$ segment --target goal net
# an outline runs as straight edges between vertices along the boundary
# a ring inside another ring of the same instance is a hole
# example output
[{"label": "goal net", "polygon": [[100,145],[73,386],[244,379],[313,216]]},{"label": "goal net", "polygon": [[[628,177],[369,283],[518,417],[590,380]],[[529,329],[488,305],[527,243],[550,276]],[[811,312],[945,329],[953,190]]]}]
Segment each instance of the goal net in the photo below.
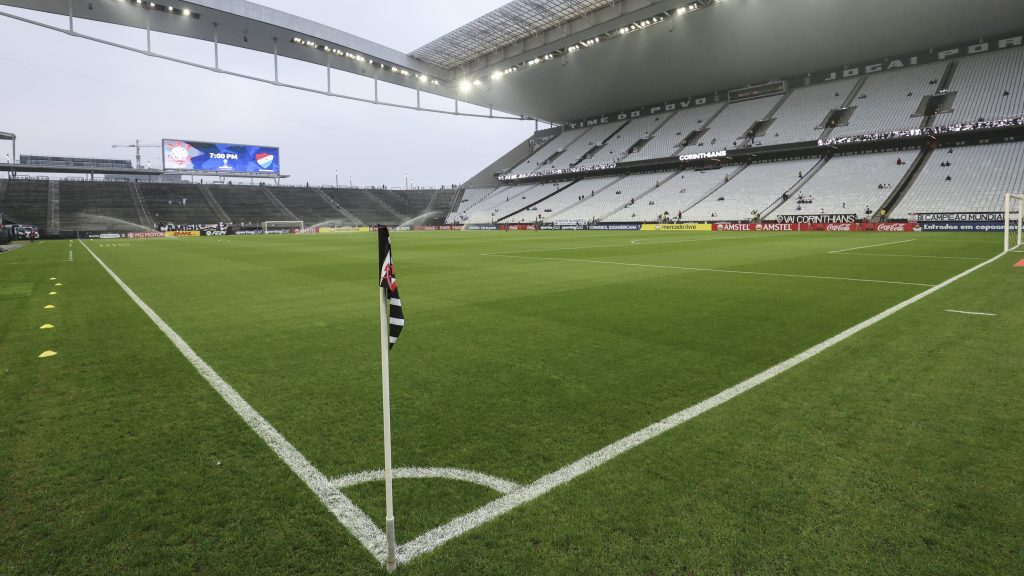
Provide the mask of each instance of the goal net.
[{"label": "goal net", "polygon": [[304,221],[265,221],[260,223],[264,234],[277,234],[290,233],[291,230],[297,230],[301,232],[304,228]]},{"label": "goal net", "polygon": [[1024,195],[1016,194],[1007,194],[1005,200],[1005,216],[1004,251],[1020,250],[1022,245],[1021,230],[1024,223]]}]

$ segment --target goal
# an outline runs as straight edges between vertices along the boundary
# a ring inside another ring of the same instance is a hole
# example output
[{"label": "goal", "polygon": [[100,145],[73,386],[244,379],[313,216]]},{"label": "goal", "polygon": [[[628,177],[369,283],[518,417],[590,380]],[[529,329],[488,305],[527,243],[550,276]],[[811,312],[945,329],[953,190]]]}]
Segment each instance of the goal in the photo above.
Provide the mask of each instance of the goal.
[{"label": "goal", "polygon": [[287,233],[294,229],[301,231],[304,229],[304,221],[267,221],[261,222],[262,229],[264,234],[276,234]]},{"label": "goal", "polygon": [[1024,223],[1024,195],[1008,193],[1005,198],[1005,218],[1004,241],[1004,251],[1019,250],[1022,245],[1021,230]]}]

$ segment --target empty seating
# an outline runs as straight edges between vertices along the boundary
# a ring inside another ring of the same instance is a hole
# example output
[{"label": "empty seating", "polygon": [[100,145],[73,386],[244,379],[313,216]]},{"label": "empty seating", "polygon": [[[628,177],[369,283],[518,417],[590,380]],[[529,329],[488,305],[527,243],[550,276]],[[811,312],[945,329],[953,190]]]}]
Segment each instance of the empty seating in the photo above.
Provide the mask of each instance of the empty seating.
[{"label": "empty seating", "polygon": [[[322,222],[329,222],[337,225],[339,220],[348,224],[348,220],[324,199],[315,188],[301,187],[272,187],[267,189],[293,214],[299,219],[303,221],[304,226],[310,227]],[[263,218],[267,220],[272,218]]]},{"label": "empty seating", "polygon": [[[567,169],[576,165],[594,148],[600,146],[625,124],[625,120],[598,125],[592,128],[581,137],[568,146],[565,150],[551,161],[549,170]],[[616,160],[610,156],[603,149],[595,152],[592,164],[600,164],[611,163]]]},{"label": "empty seating", "polygon": [[540,148],[535,151],[531,156],[515,167],[510,173],[517,174],[521,174],[537,172],[545,170],[545,162],[555,154],[567,147],[575,140],[585,134],[590,128],[581,128],[581,129],[565,131],[557,135]]},{"label": "empty seating", "polygon": [[5,217],[21,224],[43,226],[47,224],[48,191],[49,185],[49,180],[37,180],[17,179],[8,181],[6,190],[3,197],[0,197],[0,207]]},{"label": "empty seating", "polygon": [[683,146],[684,139],[692,132],[703,129],[708,118],[712,117],[724,104],[713,105],[679,110],[658,129],[644,146],[625,159],[629,161],[670,157],[675,155]]},{"label": "empty seating", "polygon": [[708,197],[683,213],[683,220],[692,221],[726,221],[749,220],[762,213],[800,180],[800,174],[806,175],[817,162],[816,158],[768,163],[752,164]]},{"label": "empty seating", "polygon": [[617,133],[607,140],[607,144],[592,156],[585,157],[577,166],[586,166],[615,163],[624,159],[632,146],[642,139],[649,136],[665,118],[667,113],[638,118],[630,121]]},{"label": "empty seating", "polygon": [[948,87],[948,92],[956,92],[952,113],[939,114],[934,123],[938,126],[974,122],[980,119],[990,121],[1024,116],[1024,47],[1001,50],[993,53],[957,59],[957,68]]},{"label": "empty seating", "polygon": [[781,99],[781,95],[728,104],[717,117],[708,124],[707,131],[694,142],[683,149],[681,153],[696,153],[738,148],[742,146],[749,130],[754,123],[764,119],[767,115]]},{"label": "empty seating", "polygon": [[896,218],[907,218],[917,213],[980,212],[1003,212],[1005,193],[1024,193],[1024,142],[1014,142],[966,147],[941,149],[934,151],[909,189],[890,215]]},{"label": "empty seating", "polygon": [[62,181],[59,188],[60,229],[70,231],[94,231],[112,229],[126,229],[140,227],[139,215],[132,197],[134,193],[131,183],[123,182],[90,182]]},{"label": "empty seating", "polygon": [[220,219],[196,185],[188,184],[145,183],[140,182],[136,184],[146,209],[151,217],[157,222],[169,222],[177,224],[216,224]]},{"label": "empty seating", "polygon": [[769,145],[818,140],[824,129],[823,121],[831,110],[840,108],[846,100],[857,82],[853,78],[797,88],[792,91],[774,115],[774,119],[763,134],[755,136],[755,141],[760,145]]},{"label": "empty seating", "polygon": [[635,207],[642,200],[642,196],[659,186],[662,182],[668,181],[677,171],[662,171],[660,172],[630,175],[606,187],[592,197],[588,197],[581,203],[573,206],[554,216],[554,220],[600,220],[622,208]]},{"label": "empty seating", "polygon": [[255,223],[268,220],[292,220],[290,216],[279,209],[265,193],[262,187],[255,186],[213,185],[209,187],[216,201],[235,224],[242,222]]},{"label": "empty seating", "polygon": [[848,125],[835,128],[829,137],[842,137],[861,134],[881,133],[918,128],[922,125],[922,117],[914,115],[924,97],[935,93],[948,62],[938,62],[869,75],[851,104],[855,109],[850,117]]},{"label": "empty seating", "polygon": [[561,212],[573,205],[595,196],[606,187],[620,179],[617,175],[610,177],[603,177],[581,180],[561,191],[553,197],[545,199],[529,210],[515,215],[511,220],[517,222],[533,222],[537,220],[552,221],[558,219]]},{"label": "empty seating", "polygon": [[875,213],[893,192],[919,152],[915,150],[837,156],[831,159],[795,194],[772,215],[854,214],[864,217]]},{"label": "empty seating", "polygon": [[734,166],[726,169],[703,171],[689,170],[681,172],[659,186],[631,206],[625,206],[620,210],[604,219],[609,222],[651,222],[661,220],[666,213],[669,219],[679,219],[686,210],[704,198],[711,190],[723,183],[725,176],[734,171]]}]

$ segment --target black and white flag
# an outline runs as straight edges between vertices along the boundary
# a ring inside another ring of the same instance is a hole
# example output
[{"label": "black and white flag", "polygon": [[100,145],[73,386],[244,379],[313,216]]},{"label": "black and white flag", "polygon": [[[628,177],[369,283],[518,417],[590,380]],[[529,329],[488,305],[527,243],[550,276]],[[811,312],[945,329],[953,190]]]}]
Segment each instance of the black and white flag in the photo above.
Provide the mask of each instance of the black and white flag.
[{"label": "black and white flag", "polygon": [[388,305],[389,331],[389,348],[394,346],[404,326],[405,321],[394,270],[391,247],[388,229],[384,226],[380,226],[378,230],[380,273],[379,286],[386,290],[386,300]]}]

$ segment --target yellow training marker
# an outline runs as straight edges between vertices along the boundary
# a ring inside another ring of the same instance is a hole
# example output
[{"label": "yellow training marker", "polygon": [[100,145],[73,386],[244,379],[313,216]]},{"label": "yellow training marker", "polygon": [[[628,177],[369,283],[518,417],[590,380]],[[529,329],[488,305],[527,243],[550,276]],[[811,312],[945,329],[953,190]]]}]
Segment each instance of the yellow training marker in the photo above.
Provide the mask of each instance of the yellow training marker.
[{"label": "yellow training marker", "polygon": [[54,281],[57,279],[52,277],[51,276],[50,281]]},{"label": "yellow training marker", "polygon": [[47,323],[48,324],[43,324],[40,328],[41,330],[54,329],[55,327],[54,325]]},{"label": "yellow training marker", "polygon": [[58,293],[54,291],[52,291],[48,293],[50,294],[48,295],[58,295]]},{"label": "yellow training marker", "polygon": [[42,358],[47,358],[52,357],[57,355],[57,353],[53,351],[49,350],[43,352],[37,357]]},{"label": "yellow training marker", "polygon": [[56,283],[55,286],[56,287],[60,287],[64,285],[60,283]]},{"label": "yellow training marker", "polygon": [[55,307],[55,306],[51,304],[49,305],[44,306],[44,309],[54,309]]}]

